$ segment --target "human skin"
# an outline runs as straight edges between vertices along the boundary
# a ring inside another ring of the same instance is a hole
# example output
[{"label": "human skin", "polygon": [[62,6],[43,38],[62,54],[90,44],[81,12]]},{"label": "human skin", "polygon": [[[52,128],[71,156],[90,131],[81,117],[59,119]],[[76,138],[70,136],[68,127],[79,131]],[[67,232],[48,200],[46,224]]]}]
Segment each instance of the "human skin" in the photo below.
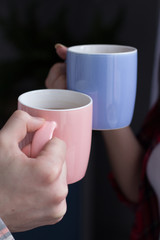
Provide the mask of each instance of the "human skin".
[{"label": "human skin", "polygon": [[11,232],[17,232],[29,230],[40,226],[54,224],[60,221],[66,212],[67,207],[66,200],[68,189],[66,178],[66,166],[65,159],[66,147],[64,142],[57,138],[54,138],[50,140],[36,158],[30,158],[29,153],[30,146],[25,147],[25,154],[19,147],[19,142],[25,137],[27,133],[35,131],[42,127],[45,121],[42,119],[33,117],[22,111],[16,110],[6,123],[0,132],[0,216]]},{"label": "human skin", "polygon": [[[124,128],[116,130],[102,131],[102,133],[108,154],[111,167],[115,178],[121,190],[128,199],[133,202],[137,202],[138,200],[139,187],[140,183],[141,167],[141,161],[144,155],[144,150],[143,148],[135,136],[130,126]],[[60,62],[53,65],[49,72],[48,76],[46,80],[46,87],[51,88],[66,88],[66,67],[65,62]],[[57,53],[62,60],[66,60],[67,47],[61,44],[56,44],[55,47]]]}]

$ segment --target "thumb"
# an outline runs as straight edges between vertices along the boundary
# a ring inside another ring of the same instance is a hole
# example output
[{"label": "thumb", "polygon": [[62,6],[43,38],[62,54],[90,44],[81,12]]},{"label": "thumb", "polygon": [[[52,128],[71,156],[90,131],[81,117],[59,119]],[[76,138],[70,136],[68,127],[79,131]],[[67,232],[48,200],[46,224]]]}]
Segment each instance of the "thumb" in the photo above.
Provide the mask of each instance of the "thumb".
[{"label": "thumb", "polygon": [[57,51],[58,56],[64,60],[66,59],[67,49],[67,47],[63,45],[58,43],[58,44],[55,45],[56,53]]}]

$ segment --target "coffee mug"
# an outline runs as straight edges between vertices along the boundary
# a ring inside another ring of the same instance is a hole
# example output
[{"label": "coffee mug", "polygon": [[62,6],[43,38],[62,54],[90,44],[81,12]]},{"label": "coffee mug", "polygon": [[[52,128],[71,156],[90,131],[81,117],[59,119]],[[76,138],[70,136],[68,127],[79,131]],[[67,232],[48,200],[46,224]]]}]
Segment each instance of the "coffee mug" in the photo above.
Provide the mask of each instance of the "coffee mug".
[{"label": "coffee mug", "polygon": [[93,100],[93,129],[98,130],[118,129],[130,125],[133,115],[136,95],[137,81],[137,49],[129,46],[113,45],[101,45],[98,44],[94,45],[82,45],[69,47],[67,51],[67,88],[71,90],[78,91],[89,95]]},{"label": "coffee mug", "polygon": [[21,149],[29,143],[31,143],[31,157],[36,157],[39,152],[47,142],[52,136],[52,135],[61,139],[66,143],[67,149],[66,153],[67,175],[67,180],[68,184],[76,182],[83,178],[86,172],[87,167],[90,153],[91,142],[92,128],[92,99],[85,94],[68,90],[42,89],[44,90],[36,90],[25,93],[19,96],[18,101],[18,109],[25,111],[31,115],[36,117],[40,117],[46,120],[44,126],[38,130],[33,134],[28,134],[25,139],[21,143]]}]

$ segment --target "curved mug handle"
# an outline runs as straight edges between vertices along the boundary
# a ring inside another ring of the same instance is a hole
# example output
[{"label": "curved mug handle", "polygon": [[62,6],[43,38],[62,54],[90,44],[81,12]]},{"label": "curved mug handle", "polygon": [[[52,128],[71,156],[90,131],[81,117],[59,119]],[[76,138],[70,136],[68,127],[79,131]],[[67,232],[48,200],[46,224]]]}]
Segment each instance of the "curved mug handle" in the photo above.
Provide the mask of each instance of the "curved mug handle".
[{"label": "curved mug handle", "polygon": [[56,122],[52,121],[46,121],[42,127],[38,130],[35,133],[32,140],[31,147],[31,157],[35,158],[43,148],[45,145],[53,136],[54,131],[57,125]]}]

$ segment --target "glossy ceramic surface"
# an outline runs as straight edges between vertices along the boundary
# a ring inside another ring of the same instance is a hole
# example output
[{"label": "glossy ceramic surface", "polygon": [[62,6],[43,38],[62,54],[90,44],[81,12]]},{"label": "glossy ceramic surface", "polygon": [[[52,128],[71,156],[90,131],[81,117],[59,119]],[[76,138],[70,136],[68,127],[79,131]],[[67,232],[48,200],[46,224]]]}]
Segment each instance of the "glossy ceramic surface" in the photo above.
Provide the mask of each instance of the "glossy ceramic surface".
[{"label": "glossy ceramic surface", "polygon": [[115,129],[124,127],[130,125],[133,115],[136,95],[137,81],[137,50],[133,47],[114,45],[83,45],[81,46],[75,46],[68,48],[67,55],[67,87],[69,89],[85,93],[91,96],[93,100],[93,129],[99,130],[104,129]]},{"label": "glossy ceramic surface", "polygon": [[28,142],[32,142],[32,153],[34,158],[44,145],[52,136],[52,135],[61,139],[66,142],[67,148],[66,158],[67,164],[67,179],[69,184],[76,182],[83,178],[85,174],[87,168],[89,157],[91,144],[92,124],[92,99],[88,96],[84,94],[72,91],[66,90],[39,90],[30,92],[21,95],[18,100],[18,108],[27,112],[31,115],[44,118],[47,121],[45,125],[32,136],[28,135],[24,142],[22,147],[28,143]]}]

